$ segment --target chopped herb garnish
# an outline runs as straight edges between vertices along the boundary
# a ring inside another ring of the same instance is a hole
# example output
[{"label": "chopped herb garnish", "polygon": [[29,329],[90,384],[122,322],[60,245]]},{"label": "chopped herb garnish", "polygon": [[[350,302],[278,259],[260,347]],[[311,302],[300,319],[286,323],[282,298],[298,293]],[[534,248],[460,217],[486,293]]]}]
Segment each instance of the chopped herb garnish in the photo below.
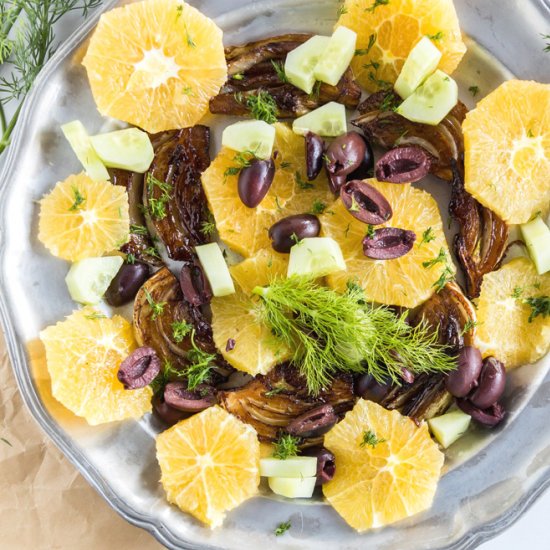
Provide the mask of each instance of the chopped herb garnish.
[{"label": "chopped herb garnish", "polygon": [[230,77],[233,79],[239,81],[243,80],[245,78],[243,74],[242,73],[238,73]]},{"label": "chopped herb garnish", "polygon": [[530,324],[534,319],[538,316],[545,318],[550,316],[550,297],[546,295],[547,296],[539,296],[526,298],[524,302],[531,307],[531,312],[528,320]]},{"label": "chopped herb garnish", "polygon": [[292,163],[287,161],[283,161],[285,162],[281,162],[280,167],[281,169],[285,170],[292,167]]},{"label": "chopped herb garnish", "polygon": [[131,265],[135,264],[136,260],[135,254],[129,253],[126,256],[126,260],[125,258],[126,263]]},{"label": "chopped herb garnish", "polygon": [[292,233],[292,236],[291,234],[290,238],[296,245],[300,244],[301,240],[300,239],[297,235],[296,233]]},{"label": "chopped herb garnish", "polygon": [[372,224],[368,224],[367,228],[366,235],[368,238],[374,238],[375,236],[375,229],[373,225]]},{"label": "chopped herb garnish", "polygon": [[444,249],[442,248],[441,248],[438,254],[438,256],[431,260],[422,262],[422,266],[425,268],[430,268],[439,263],[445,263],[447,259],[447,255]]},{"label": "chopped herb garnish", "polygon": [[428,243],[434,240],[436,237],[431,226],[423,232],[421,241],[419,242],[418,247],[421,247],[423,243]]},{"label": "chopped herb garnish", "polygon": [[339,16],[348,13],[348,11],[344,3],[341,5],[340,5],[337,11],[337,15]]},{"label": "chopped herb garnish", "polygon": [[208,353],[199,348],[195,343],[195,330],[193,329],[191,333],[191,341],[193,349],[188,352],[187,357],[190,363],[186,370],[186,374],[188,382],[188,389],[193,390],[199,385],[209,380],[211,371],[214,365],[217,355]]},{"label": "chopped herb garnish", "polygon": [[145,236],[148,235],[148,231],[146,227],[142,225],[138,225],[132,224],[130,226],[130,232],[136,235],[141,235]]},{"label": "chopped herb garnish", "polygon": [[370,446],[374,449],[378,444],[388,441],[383,438],[379,439],[373,431],[369,430],[363,432],[363,438],[359,446],[361,447]]},{"label": "chopped herb garnish", "polygon": [[541,35],[544,40],[548,40],[548,42],[546,42],[545,48],[542,50],[545,52],[550,52],[550,34],[545,35],[541,34]]},{"label": "chopped herb garnish", "polygon": [[311,213],[315,215],[319,215],[324,213],[327,207],[326,203],[325,203],[318,199],[316,199],[313,204],[311,209]]},{"label": "chopped herb garnish", "polygon": [[143,251],[146,255],[150,256],[160,259],[160,255],[155,247],[148,247]]},{"label": "chopped herb garnish", "polygon": [[301,189],[311,189],[315,187],[313,183],[304,180],[302,177],[301,173],[297,170],[295,173],[295,182],[300,188]]},{"label": "chopped herb garnish", "polygon": [[380,88],[383,89],[387,89],[392,87],[392,86],[391,82],[380,79],[378,79],[375,73],[371,71],[368,74],[368,79]]},{"label": "chopped herb garnish", "polygon": [[433,34],[429,34],[425,35],[431,40],[434,41],[438,41],[444,38],[444,33],[441,31],[436,32],[438,33]]},{"label": "chopped herb garnish", "polygon": [[520,298],[524,291],[524,289],[520,287],[516,286],[513,290],[512,294],[511,295],[512,298],[516,299]]},{"label": "chopped herb garnish", "polygon": [[176,321],[171,324],[172,330],[172,336],[175,342],[181,343],[188,334],[190,334],[193,329],[193,325],[184,321]]},{"label": "chopped herb garnish", "polygon": [[176,12],[177,12],[176,16],[176,20],[180,18],[183,12],[183,5],[180,5],[176,7]]},{"label": "chopped herb garnish", "polygon": [[390,0],[374,0],[373,4],[368,8],[367,7],[364,11],[371,13],[372,13],[380,6],[389,4]]},{"label": "chopped herb garnish", "polygon": [[271,63],[280,81],[284,83],[289,83],[288,79],[284,70],[284,66],[282,62],[278,62],[274,60],[271,60]]},{"label": "chopped herb garnish", "polygon": [[275,100],[269,92],[262,90],[260,90],[256,95],[250,95],[247,99],[247,106],[252,116],[256,119],[261,120],[267,123],[272,124],[277,122],[278,108]]},{"label": "chopped herb garnish", "polygon": [[224,173],[224,177],[238,175],[241,171],[243,169],[251,165],[252,160],[256,159],[255,153],[252,151],[244,151],[236,154],[233,159],[233,162],[236,163],[236,166],[232,166],[227,168]]},{"label": "chopped herb garnish", "polygon": [[479,92],[479,87],[475,85],[471,86],[468,89],[474,98]]},{"label": "chopped herb garnish", "polygon": [[[369,41],[367,47],[364,49],[356,49],[354,54],[355,56],[359,56],[368,54],[375,43],[377,39],[377,35],[378,34],[374,33],[369,36]],[[379,64],[376,64],[378,65],[378,66],[374,68],[378,68]]]},{"label": "chopped herb garnish", "polygon": [[298,447],[299,439],[289,434],[283,434],[278,440],[275,444],[275,449],[272,457],[282,460],[292,457],[297,455],[299,451]]},{"label": "chopped herb garnish", "polygon": [[108,318],[103,313],[96,311],[93,312],[85,315],[86,319],[93,320],[104,319]]},{"label": "chopped herb garnish", "polygon": [[210,236],[214,233],[216,229],[216,225],[214,222],[210,221],[203,221],[201,225],[200,232],[205,236]]},{"label": "chopped herb garnish", "polygon": [[159,180],[150,173],[147,175],[147,181],[146,183],[149,195],[153,193],[155,188],[160,189],[161,195],[157,198],[151,196],[148,200],[149,211],[152,217],[158,220],[164,219],[167,216],[166,205],[171,199],[170,193],[172,192],[172,185],[166,182]]},{"label": "chopped herb garnish", "polygon": [[86,198],[75,185],[72,188],[73,193],[74,201],[72,205],[69,209],[69,211],[75,211],[79,210],[86,200]]},{"label": "chopped herb garnish", "polygon": [[167,302],[155,302],[150,293],[147,289],[143,289],[148,303],[152,311],[152,319],[155,320],[161,315],[162,315],[164,311],[164,307],[166,306]]},{"label": "chopped herb garnish", "polygon": [[315,83],[311,93],[309,94],[309,98],[314,99],[319,99],[321,83],[320,81],[315,82]]},{"label": "chopped herb garnish", "polygon": [[454,276],[453,272],[447,264],[436,282],[432,285],[436,290],[438,294],[446,285],[446,284],[452,280]]},{"label": "chopped herb garnish", "polygon": [[465,323],[460,335],[464,335],[469,332],[473,330],[478,324],[478,322],[471,319],[467,319],[469,320]]},{"label": "chopped herb garnish", "polygon": [[186,41],[188,46],[192,48],[196,48],[196,44],[190,34],[186,26]]},{"label": "chopped herb garnish", "polygon": [[384,96],[383,100],[380,105],[379,109],[383,112],[389,111],[391,110],[395,110],[396,106],[394,105],[395,101],[395,98],[392,92],[387,92]]},{"label": "chopped herb garnish", "polygon": [[292,522],[288,521],[287,522],[283,522],[279,524],[276,528],[274,532],[275,536],[280,536],[282,535],[291,528],[291,523]]},{"label": "chopped herb garnish", "polygon": [[264,395],[269,398],[270,398],[284,391],[285,391],[286,388],[283,386],[277,386],[266,392],[265,393]]}]

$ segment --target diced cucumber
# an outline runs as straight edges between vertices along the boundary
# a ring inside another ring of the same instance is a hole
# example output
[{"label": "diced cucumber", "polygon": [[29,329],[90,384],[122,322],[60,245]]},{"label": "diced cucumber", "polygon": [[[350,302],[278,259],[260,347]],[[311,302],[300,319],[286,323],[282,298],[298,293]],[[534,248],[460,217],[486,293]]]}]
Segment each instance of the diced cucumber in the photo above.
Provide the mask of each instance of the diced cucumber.
[{"label": "diced cucumber", "polygon": [[331,85],[336,86],[352,60],[355,52],[357,35],[354,31],[344,26],[340,26],[334,32],[327,47],[322,54],[314,70],[314,75],[317,80]]},{"label": "diced cucumber", "polygon": [[293,131],[298,134],[305,135],[310,131],[319,135],[319,136],[334,137],[341,135],[347,132],[346,110],[344,105],[334,102],[330,102],[296,119],[293,123]]},{"label": "diced cucumber", "polygon": [[209,282],[214,296],[220,297],[235,293],[235,289],[231,275],[221,250],[217,243],[211,243],[205,245],[197,246],[195,250]]},{"label": "diced cucumber", "polygon": [[283,460],[275,458],[264,458],[260,459],[260,475],[264,477],[277,477],[298,478],[315,476],[317,471],[317,457],[298,456],[289,458]]},{"label": "diced cucumber", "polygon": [[311,498],[313,494],[316,482],[316,477],[288,478],[290,477],[269,477],[268,482],[270,489],[276,494],[289,498]]},{"label": "diced cucumber", "polygon": [[432,75],[428,77],[424,83],[397,108],[397,113],[412,121],[432,125],[436,125],[440,123],[456,104],[458,100],[458,88],[456,82],[449,76],[437,69]]},{"label": "diced cucumber", "polygon": [[453,443],[461,437],[467,430],[471,421],[471,417],[460,410],[456,410],[443,415],[429,419],[428,424],[431,431],[437,440],[444,448],[448,448]]},{"label": "diced cucumber", "polygon": [[539,216],[534,219],[520,226],[521,232],[528,249],[529,254],[535,265],[538,273],[542,275],[550,270],[550,229]]},{"label": "diced cucumber", "polygon": [[114,168],[118,168],[138,173],[143,173],[147,171],[153,161],[154,155],[154,151],[148,134],[136,128],[129,128],[112,132],[97,135],[90,138],[93,147],[106,166]]},{"label": "diced cucumber", "polygon": [[275,127],[263,121],[257,120],[250,120],[235,123],[225,128],[222,135],[222,146],[241,152],[250,151],[258,158],[267,159],[271,157],[275,136]]},{"label": "diced cucumber", "polygon": [[84,259],[74,263],[71,267],[65,279],[70,294],[73,300],[82,304],[93,305],[101,301],[111,282],[118,272],[123,263],[122,257],[118,256],[111,256],[107,257],[101,257]]},{"label": "diced cucumber", "polygon": [[439,50],[430,39],[424,36],[411,51],[406,59],[401,71],[394,86],[395,91],[404,99],[408,97],[421,85],[424,80],[436,70],[442,55]]},{"label": "diced cucumber", "polygon": [[314,238],[305,238],[291,248],[287,275],[290,277],[294,275],[309,276],[313,278],[322,277],[335,272],[346,270],[346,265],[339,245],[334,239],[327,237],[316,237]]},{"label": "diced cucumber", "polygon": [[92,146],[90,138],[84,126],[78,119],[61,126],[62,131],[78,159],[81,163],[89,177],[95,181],[107,181],[111,178],[105,166]]},{"label": "diced cucumber", "polygon": [[286,59],[284,68],[285,74],[290,83],[309,94],[312,92],[315,82],[314,70],[317,64],[327,47],[331,39],[325,36],[315,35],[295,49],[289,52]]}]

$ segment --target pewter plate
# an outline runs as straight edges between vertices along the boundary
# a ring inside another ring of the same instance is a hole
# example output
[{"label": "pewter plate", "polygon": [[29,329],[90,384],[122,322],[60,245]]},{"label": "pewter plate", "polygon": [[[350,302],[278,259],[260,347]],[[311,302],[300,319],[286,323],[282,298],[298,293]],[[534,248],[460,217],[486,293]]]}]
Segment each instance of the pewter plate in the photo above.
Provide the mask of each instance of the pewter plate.
[{"label": "pewter plate", "polygon": [[[152,418],[92,428],[66,410],[51,397],[42,349],[37,340],[39,330],[69,314],[74,308],[63,281],[69,265],[50,256],[37,240],[37,201],[55,182],[80,169],[60,131],[60,124],[78,117],[92,133],[98,131],[105,123],[96,111],[80,61],[86,37],[97,21],[98,14],[69,39],[44,70],[26,102],[0,180],[0,285],[0,311],[12,363],[24,400],[39,424],[105,500],[128,521],[149,531],[168,548],[234,549],[281,548],[396,549],[473,548],[513,522],[550,483],[550,431],[547,420],[550,409],[550,358],[512,372],[504,401],[509,414],[505,425],[492,432],[474,431],[452,447],[432,509],[388,528],[357,535],[320,499],[307,505],[260,496],[230,513],[222,529],[210,530],[166,503],[158,481],[160,473],[155,459],[154,438],[159,429]],[[539,33],[548,33],[550,6],[546,0],[455,0],[463,29],[475,41],[469,41],[469,53],[456,74],[465,101],[472,107],[468,86],[478,85],[483,96],[513,74],[520,78],[549,82],[550,68]],[[330,32],[336,17],[336,0],[294,0],[246,1],[195,0],[190,2],[216,20],[224,30],[227,45],[289,31]],[[424,186],[436,195],[445,219],[448,190],[443,183],[429,182]],[[276,524],[290,519],[293,528],[282,538],[272,535]],[[105,3],[104,10],[117,4],[113,0]]]}]

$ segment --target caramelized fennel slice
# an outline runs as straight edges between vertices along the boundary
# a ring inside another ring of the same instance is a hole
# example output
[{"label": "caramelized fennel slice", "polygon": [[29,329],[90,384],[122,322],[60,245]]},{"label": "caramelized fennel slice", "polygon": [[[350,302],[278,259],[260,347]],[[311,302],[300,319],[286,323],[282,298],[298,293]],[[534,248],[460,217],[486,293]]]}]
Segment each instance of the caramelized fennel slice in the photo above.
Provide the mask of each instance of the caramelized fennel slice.
[{"label": "caramelized fennel slice", "polygon": [[319,82],[311,95],[284,81],[284,64],[287,54],[312,36],[308,34],[287,34],[241,45],[226,48],[226,57],[228,64],[228,80],[217,96],[210,100],[210,112],[217,114],[244,116],[250,115],[247,103],[248,97],[257,95],[261,91],[267,92],[274,98],[280,118],[295,118],[301,116],[318,107],[332,101],[336,101],[351,109],[356,109],[362,92],[354,80],[352,71],[349,67],[335,87]]}]

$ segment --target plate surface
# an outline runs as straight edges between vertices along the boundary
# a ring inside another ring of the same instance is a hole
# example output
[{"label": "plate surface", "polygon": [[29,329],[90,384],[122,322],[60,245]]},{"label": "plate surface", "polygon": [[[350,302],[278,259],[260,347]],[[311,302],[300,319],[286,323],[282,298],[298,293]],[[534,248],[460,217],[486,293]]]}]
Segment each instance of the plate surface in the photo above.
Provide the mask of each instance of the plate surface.
[{"label": "plate surface", "polygon": [[[257,497],[229,514],[223,528],[211,531],[167,504],[158,481],[160,474],[155,458],[154,437],[159,429],[152,418],[93,428],[64,409],[51,396],[42,349],[37,340],[39,330],[69,314],[74,308],[63,281],[69,265],[50,256],[37,240],[37,201],[55,182],[80,169],[60,132],[59,125],[78,117],[91,132],[99,131],[104,122],[97,112],[80,62],[86,37],[97,19],[96,15],[66,43],[43,72],[26,103],[0,181],[0,285],[0,310],[12,362],[25,402],[41,426],[94,487],[125,519],[148,530],[169,548],[242,549],[266,547],[317,549],[320,544],[329,548],[425,549],[474,547],[512,522],[550,483],[550,431],[546,419],[550,406],[550,377],[546,377],[550,358],[513,372],[504,403],[510,413],[504,426],[495,432],[474,431],[453,448],[432,509],[389,528],[357,536],[330,507],[318,502],[303,505]],[[483,96],[513,73],[520,78],[548,81],[549,70],[539,33],[546,33],[550,10],[544,1],[487,0],[483,2],[455,0],[463,30],[499,59],[501,64],[473,43],[456,76],[463,91],[476,84]],[[337,1],[279,0],[264,1],[231,0],[231,8],[218,0],[196,0],[190,2],[216,20],[224,30],[227,45],[290,31],[330,32],[335,19]],[[438,196],[442,213],[445,218],[448,190],[440,183],[425,186]],[[290,519],[293,528],[284,538],[272,535],[276,524]],[[105,10],[117,2],[105,2]]]}]

